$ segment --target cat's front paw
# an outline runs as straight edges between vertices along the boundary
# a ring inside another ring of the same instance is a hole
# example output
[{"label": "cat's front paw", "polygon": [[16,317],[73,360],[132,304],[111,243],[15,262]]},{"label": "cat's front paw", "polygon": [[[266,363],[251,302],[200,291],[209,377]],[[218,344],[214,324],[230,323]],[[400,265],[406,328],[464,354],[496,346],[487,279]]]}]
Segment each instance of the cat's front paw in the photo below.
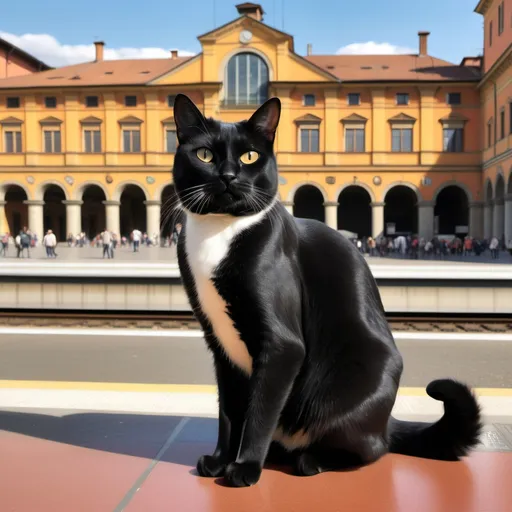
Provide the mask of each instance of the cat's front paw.
[{"label": "cat's front paw", "polygon": [[196,468],[200,476],[207,477],[218,477],[223,476],[226,468],[226,463],[219,457],[211,455],[204,455],[199,458]]},{"label": "cat's front paw", "polygon": [[260,464],[256,462],[246,462],[240,463],[234,462],[227,466],[224,477],[228,485],[232,487],[242,487],[254,485],[258,482],[262,471],[262,468]]}]

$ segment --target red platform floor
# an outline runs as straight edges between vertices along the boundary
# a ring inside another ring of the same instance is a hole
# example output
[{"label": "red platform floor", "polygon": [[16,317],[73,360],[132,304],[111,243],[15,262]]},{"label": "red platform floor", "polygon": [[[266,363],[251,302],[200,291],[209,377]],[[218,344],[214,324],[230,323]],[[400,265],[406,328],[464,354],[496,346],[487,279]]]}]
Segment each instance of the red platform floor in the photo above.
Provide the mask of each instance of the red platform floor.
[{"label": "red platform floor", "polygon": [[217,425],[215,419],[125,414],[75,413],[66,416],[0,411],[0,512],[204,512],[275,512],[301,511],[322,512],[512,512],[512,452],[476,452],[462,462],[440,462],[393,455],[386,456],[371,466],[352,472],[328,473],[308,478],[295,477],[278,469],[265,469],[259,483],[252,488],[236,489],[224,487],[221,480],[201,478],[195,474],[194,466],[199,455],[213,452]]}]

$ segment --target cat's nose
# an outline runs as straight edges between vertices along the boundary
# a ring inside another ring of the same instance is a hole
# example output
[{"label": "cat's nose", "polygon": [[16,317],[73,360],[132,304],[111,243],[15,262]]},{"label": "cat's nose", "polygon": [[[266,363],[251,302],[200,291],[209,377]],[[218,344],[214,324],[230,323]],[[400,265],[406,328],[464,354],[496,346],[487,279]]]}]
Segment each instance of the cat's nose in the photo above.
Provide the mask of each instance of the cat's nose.
[{"label": "cat's nose", "polygon": [[237,176],[233,173],[229,172],[227,173],[222,173],[220,177],[223,182],[227,185],[229,185],[236,177]]}]

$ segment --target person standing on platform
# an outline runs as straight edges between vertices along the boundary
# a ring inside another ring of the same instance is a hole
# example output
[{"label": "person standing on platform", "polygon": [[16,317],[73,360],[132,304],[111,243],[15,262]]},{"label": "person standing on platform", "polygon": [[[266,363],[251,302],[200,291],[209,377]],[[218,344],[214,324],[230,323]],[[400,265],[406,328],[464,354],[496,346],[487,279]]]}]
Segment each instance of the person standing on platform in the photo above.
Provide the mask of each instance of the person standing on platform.
[{"label": "person standing on platform", "polygon": [[21,232],[20,230],[19,238],[18,253],[17,257],[19,258],[21,253],[21,257],[24,257],[24,252],[26,248],[27,253],[27,257],[30,258],[30,253],[31,237],[26,227],[25,226]]},{"label": "person standing on platform", "polygon": [[101,234],[101,238],[103,247],[103,260],[105,257],[106,254],[108,258],[109,259],[113,258],[113,240],[112,235],[108,230],[104,230]]},{"label": "person standing on platform", "polygon": [[141,231],[139,231],[136,227],[132,232],[133,252],[138,252],[142,235]]},{"label": "person standing on platform", "polygon": [[57,256],[55,252],[55,248],[57,244],[56,236],[55,235],[52,230],[48,230],[46,235],[44,236],[43,241],[43,245],[44,245],[46,249],[46,253],[48,258],[56,258]]},{"label": "person standing on platform", "polygon": [[7,258],[7,255],[9,243],[10,234],[6,232],[0,241],[0,255],[2,255]]}]

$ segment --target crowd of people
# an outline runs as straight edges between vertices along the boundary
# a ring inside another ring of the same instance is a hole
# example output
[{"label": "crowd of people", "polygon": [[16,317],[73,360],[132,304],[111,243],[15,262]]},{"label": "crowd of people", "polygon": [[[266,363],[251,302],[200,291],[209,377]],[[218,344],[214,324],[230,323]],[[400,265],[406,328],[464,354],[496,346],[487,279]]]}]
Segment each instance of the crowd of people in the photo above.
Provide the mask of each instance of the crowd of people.
[{"label": "crowd of people", "polygon": [[[400,235],[394,237],[390,236],[350,238],[359,251],[372,257],[395,257],[417,259],[442,259],[451,256],[465,257],[474,255],[479,256],[489,253],[492,259],[499,259],[501,251],[508,251],[512,257],[512,240],[506,242],[504,238],[493,237],[489,240],[476,238],[468,236],[461,238],[454,236],[449,238],[435,237],[430,240],[412,235],[406,236]],[[103,258],[113,259],[115,250],[119,247],[131,247],[134,252],[139,252],[140,247],[172,247],[177,245],[178,237],[182,227],[180,223],[176,223],[168,235],[150,235],[135,228],[129,235],[120,237],[115,233],[105,230],[90,239],[84,231],[77,235],[69,234],[67,238],[67,246],[72,247],[96,247],[102,250]],[[16,236],[6,233],[0,238],[0,256],[7,257],[10,245],[15,245],[17,258],[30,258],[30,249],[39,245],[38,235],[32,232],[25,226]],[[49,228],[40,243],[45,247],[47,258],[57,258],[56,248],[58,243],[56,235]]]},{"label": "crowd of people", "polygon": [[489,251],[492,259],[499,259],[501,251],[508,251],[512,257],[512,239],[506,243],[504,238],[493,237],[489,240],[475,238],[468,236],[461,238],[455,236],[450,239],[435,237],[430,240],[411,235],[407,236],[400,235],[395,237],[383,236],[373,239],[372,237],[350,238],[359,251],[372,257],[396,257],[416,259],[441,259],[451,256],[465,257],[474,255],[479,257]]},{"label": "crowd of people", "polygon": [[[108,230],[103,231],[90,239],[84,231],[77,235],[69,234],[66,240],[68,247],[96,247],[103,250],[103,258],[114,259],[114,251],[119,247],[131,247],[134,252],[138,252],[141,246],[150,247],[154,246],[167,247],[176,246],[182,225],[178,222],[167,236],[160,236],[156,235],[150,236],[146,232],[142,232],[135,227],[128,236],[119,236]],[[51,229],[47,230],[42,240],[38,240],[38,235],[32,232],[25,226],[16,236],[6,232],[0,239],[0,256],[4,257],[8,256],[10,246],[14,246],[17,251],[16,258],[30,258],[30,249],[41,245],[45,248],[47,258],[54,258],[58,256],[56,250],[58,243],[57,237]]]}]

